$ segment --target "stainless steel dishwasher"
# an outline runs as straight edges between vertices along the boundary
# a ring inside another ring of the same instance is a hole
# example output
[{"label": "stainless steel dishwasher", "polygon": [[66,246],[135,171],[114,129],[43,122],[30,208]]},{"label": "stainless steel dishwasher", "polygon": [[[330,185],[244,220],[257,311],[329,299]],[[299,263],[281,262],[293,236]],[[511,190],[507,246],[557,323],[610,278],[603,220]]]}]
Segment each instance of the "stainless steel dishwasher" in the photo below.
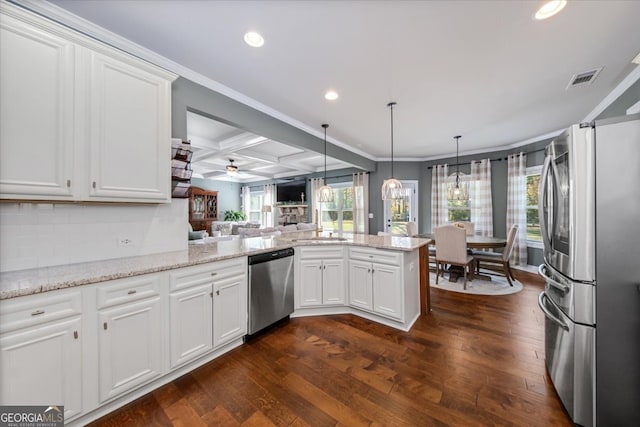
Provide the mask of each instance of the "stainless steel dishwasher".
[{"label": "stainless steel dishwasher", "polygon": [[293,261],[294,249],[288,248],[248,257],[249,281],[249,307],[248,334],[251,335],[289,316],[294,310],[294,282]]}]

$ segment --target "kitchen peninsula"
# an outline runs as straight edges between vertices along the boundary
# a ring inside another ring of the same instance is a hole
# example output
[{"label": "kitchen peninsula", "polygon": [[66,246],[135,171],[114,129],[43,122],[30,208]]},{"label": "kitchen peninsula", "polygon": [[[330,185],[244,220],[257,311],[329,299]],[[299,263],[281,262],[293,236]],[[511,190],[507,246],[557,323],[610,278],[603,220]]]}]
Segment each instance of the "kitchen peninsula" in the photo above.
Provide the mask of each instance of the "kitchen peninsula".
[{"label": "kitchen peninsula", "polygon": [[[3,378],[1,394],[3,402],[40,400],[65,401],[65,420],[71,425],[83,425],[208,362],[242,344],[247,331],[247,256],[293,247],[295,251],[295,316],[350,313],[407,331],[420,314],[420,303],[428,293],[428,282],[423,282],[423,293],[420,297],[421,270],[427,268],[420,253],[430,241],[405,237],[317,234],[309,231],[277,236],[214,241],[190,245],[188,250],[136,257],[0,273],[0,368]],[[33,397],[33,376],[39,377],[39,396]]]}]

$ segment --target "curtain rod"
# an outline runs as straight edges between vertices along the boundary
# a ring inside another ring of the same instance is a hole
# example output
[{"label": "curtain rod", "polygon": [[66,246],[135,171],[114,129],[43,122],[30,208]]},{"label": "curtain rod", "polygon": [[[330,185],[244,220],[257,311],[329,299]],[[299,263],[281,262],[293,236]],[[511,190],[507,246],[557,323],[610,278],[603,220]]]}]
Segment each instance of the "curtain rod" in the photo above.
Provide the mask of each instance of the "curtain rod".
[{"label": "curtain rod", "polygon": [[[508,156],[506,157],[500,157],[493,159],[488,159],[491,161],[499,161],[508,160]],[[531,154],[545,150],[545,148],[541,148],[541,149],[525,152],[520,152],[526,154]],[[472,163],[470,162],[466,162],[464,163],[459,163],[458,166],[463,165],[469,165]],[[428,165],[427,170],[431,170],[434,166],[429,166]],[[513,153],[516,154],[521,154],[519,153]]]},{"label": "curtain rod", "polygon": [[[349,177],[353,177],[353,174],[348,174],[348,175],[330,176],[326,178],[328,180],[340,178]],[[364,172],[360,172],[363,173],[368,174],[371,172],[365,171]],[[309,178],[308,181],[311,181],[312,178]]]}]

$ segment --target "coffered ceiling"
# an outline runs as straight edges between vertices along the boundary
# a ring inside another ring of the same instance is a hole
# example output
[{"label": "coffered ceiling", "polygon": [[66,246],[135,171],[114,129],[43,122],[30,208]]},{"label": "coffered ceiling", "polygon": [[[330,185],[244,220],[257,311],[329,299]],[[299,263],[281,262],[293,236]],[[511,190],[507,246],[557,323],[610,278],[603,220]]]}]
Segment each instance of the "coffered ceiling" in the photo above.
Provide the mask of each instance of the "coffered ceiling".
[{"label": "coffered ceiling", "polygon": [[[593,116],[615,89],[638,77],[638,65],[631,63],[640,51],[640,1],[570,1],[560,14],[543,22],[531,19],[541,1],[318,1],[92,0],[56,0],[52,3],[140,45],[137,54],[322,138],[320,123],[331,124],[330,141],[374,160],[384,160],[390,156],[390,121],[387,103],[395,100],[395,157],[402,159],[426,159],[450,156],[455,153],[454,135],[461,134],[460,154],[483,152],[531,141]],[[218,146],[202,145],[201,160],[221,170],[228,158],[235,158],[241,169],[278,175],[288,156],[303,170],[317,168],[317,157],[298,162],[297,153],[280,146],[257,143],[254,136],[225,129]],[[569,80],[578,73],[601,68],[601,72],[591,84],[568,88]],[[260,31],[265,40],[263,48],[253,48],[244,43],[243,34],[250,30]],[[330,88],[340,93],[336,101],[326,101],[322,95]],[[36,3],[30,0],[16,0],[21,3]]]}]

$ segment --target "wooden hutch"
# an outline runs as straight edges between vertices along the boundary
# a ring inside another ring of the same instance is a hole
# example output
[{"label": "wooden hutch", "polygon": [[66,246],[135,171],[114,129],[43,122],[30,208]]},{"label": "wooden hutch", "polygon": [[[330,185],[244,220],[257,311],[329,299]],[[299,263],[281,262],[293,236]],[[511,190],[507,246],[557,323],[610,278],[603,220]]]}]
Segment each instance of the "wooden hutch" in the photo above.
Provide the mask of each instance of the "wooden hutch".
[{"label": "wooden hutch", "polygon": [[202,230],[211,233],[211,223],[218,220],[218,191],[211,191],[192,186],[189,191],[189,221],[194,231],[198,231]]}]

